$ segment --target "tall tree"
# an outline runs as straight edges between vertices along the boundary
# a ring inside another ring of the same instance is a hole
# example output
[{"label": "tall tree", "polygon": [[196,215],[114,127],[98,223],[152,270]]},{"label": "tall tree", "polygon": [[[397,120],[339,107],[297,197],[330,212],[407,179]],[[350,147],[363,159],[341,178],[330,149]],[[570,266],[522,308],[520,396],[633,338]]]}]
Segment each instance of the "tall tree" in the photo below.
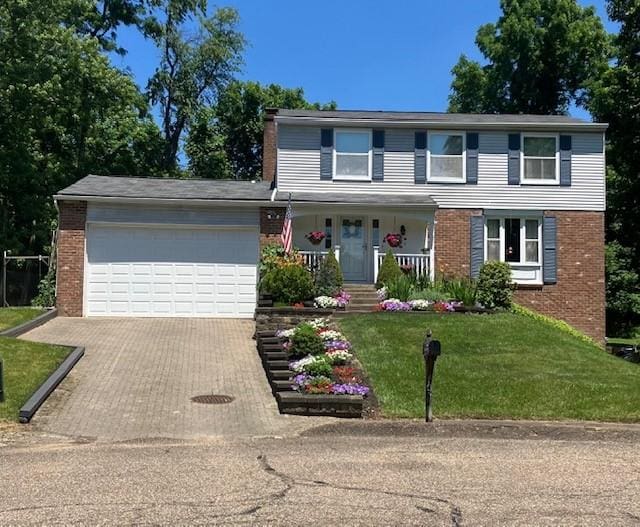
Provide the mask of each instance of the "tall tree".
[{"label": "tall tree", "polygon": [[259,83],[234,81],[222,93],[215,107],[205,109],[198,114],[187,137],[185,150],[189,158],[189,173],[195,177],[218,178],[232,178],[248,180],[259,179],[262,171],[263,125],[266,108],[311,109],[325,110],[336,108],[335,101],[324,104],[307,102],[302,88],[287,88],[274,84],[264,86]]},{"label": "tall tree", "polygon": [[[239,18],[236,10],[229,8],[220,8],[210,17],[206,17],[206,0],[160,0],[162,17],[156,19],[155,24],[148,24],[149,32],[162,53],[161,63],[147,85],[152,103],[159,107],[165,144],[162,160],[162,168],[168,172],[176,172],[178,155],[183,134],[189,127],[194,119],[205,107],[215,105],[218,95],[230,82],[242,63],[241,55],[245,42],[241,33],[236,30]],[[185,26],[196,19],[198,27],[194,34],[190,34]]]},{"label": "tall tree", "polygon": [[501,0],[502,14],[496,23],[488,23],[479,28],[475,42],[486,61],[485,66],[462,55],[452,71],[454,75],[448,109],[455,112],[473,112],[560,114],[567,113],[570,103],[584,104],[589,83],[605,70],[610,52],[609,38],[593,7],[581,7],[576,0]]},{"label": "tall tree", "polygon": [[57,191],[88,173],[146,173],[158,164],[156,160],[160,143],[159,131],[147,112],[147,102],[130,77],[111,66],[107,57],[102,54],[99,39],[77,34],[76,27],[65,23],[69,16],[69,0],[50,0],[44,3],[33,0],[6,0],[0,4],[0,144],[0,248],[31,253],[40,251],[50,240],[51,221],[56,215],[51,196]]},{"label": "tall tree", "polygon": [[624,265],[616,265],[611,271],[625,271],[624,278],[608,284],[608,295],[609,321],[617,328],[629,328],[640,323],[640,306],[638,302],[626,302],[627,309],[622,309],[623,298],[640,298],[640,217],[638,213],[640,207],[640,2],[636,0],[609,0],[607,6],[609,17],[621,26],[615,38],[615,61],[607,71],[592,87],[589,109],[597,120],[609,123],[607,159],[607,236],[612,245],[611,254],[615,255],[607,261],[612,265],[616,257],[624,261]]}]

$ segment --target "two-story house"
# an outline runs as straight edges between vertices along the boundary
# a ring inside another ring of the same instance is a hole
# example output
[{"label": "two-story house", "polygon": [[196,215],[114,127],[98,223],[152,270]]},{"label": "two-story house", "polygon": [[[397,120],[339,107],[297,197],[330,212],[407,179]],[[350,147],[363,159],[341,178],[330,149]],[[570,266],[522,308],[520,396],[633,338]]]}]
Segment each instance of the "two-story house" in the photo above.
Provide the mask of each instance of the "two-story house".
[{"label": "two-story house", "polygon": [[[58,302],[61,312],[69,315],[176,316],[252,316],[255,303],[259,246],[279,240],[286,203],[292,202],[294,242],[311,266],[333,248],[348,282],[374,283],[383,254],[391,248],[400,262],[420,273],[477,276],[483,261],[503,260],[512,266],[517,302],[566,321],[601,341],[605,332],[604,261],[605,164],[604,139],[605,125],[563,116],[499,115],[348,111],[269,110],[265,120],[263,182],[173,180],[88,176],[55,196],[60,209]],[[314,230],[326,234],[320,245],[313,245],[306,236]],[[388,244],[400,240],[399,247]]]}]

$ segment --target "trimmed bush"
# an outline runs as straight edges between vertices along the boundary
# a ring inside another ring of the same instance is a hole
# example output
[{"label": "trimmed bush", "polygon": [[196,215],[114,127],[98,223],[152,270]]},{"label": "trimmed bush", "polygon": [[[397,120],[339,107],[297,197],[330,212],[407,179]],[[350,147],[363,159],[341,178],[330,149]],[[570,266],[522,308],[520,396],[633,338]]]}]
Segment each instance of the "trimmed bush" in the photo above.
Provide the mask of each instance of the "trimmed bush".
[{"label": "trimmed bush", "polygon": [[491,261],[485,263],[482,267],[479,274],[477,285],[477,301],[483,306],[490,309],[497,308],[510,308],[512,304],[513,285],[511,275],[511,268],[509,264],[505,262]]},{"label": "trimmed bush", "polygon": [[262,293],[268,293],[272,295],[274,302],[282,302],[289,305],[311,299],[314,292],[314,285],[311,273],[302,266],[297,264],[290,264],[285,266],[273,268],[266,273],[260,283],[260,289]]},{"label": "trimmed bush", "polygon": [[316,296],[335,296],[341,291],[344,279],[339,263],[336,258],[333,250],[330,250],[327,255],[322,261],[319,267],[315,278]]},{"label": "trimmed bush", "polygon": [[296,329],[290,339],[291,345],[288,352],[295,358],[310,355],[319,355],[325,352],[325,347],[322,338],[317,334],[315,329],[310,324],[300,324]]},{"label": "trimmed bush", "polygon": [[398,264],[393,252],[389,248],[384,257],[378,273],[376,284],[376,287],[380,288],[386,285],[396,278],[404,276],[404,275]]}]

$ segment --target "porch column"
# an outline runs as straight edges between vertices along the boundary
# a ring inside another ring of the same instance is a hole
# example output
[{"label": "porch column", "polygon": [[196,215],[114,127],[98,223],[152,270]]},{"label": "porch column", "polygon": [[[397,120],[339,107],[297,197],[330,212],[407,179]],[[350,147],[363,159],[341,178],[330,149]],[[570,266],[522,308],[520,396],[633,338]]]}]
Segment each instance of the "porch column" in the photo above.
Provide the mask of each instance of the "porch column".
[{"label": "porch column", "polygon": [[379,246],[374,244],[373,249],[373,265],[374,267],[373,280],[374,284],[377,280],[379,269]]},{"label": "porch column", "polygon": [[340,262],[340,245],[335,245],[334,248],[334,254],[337,261]]}]

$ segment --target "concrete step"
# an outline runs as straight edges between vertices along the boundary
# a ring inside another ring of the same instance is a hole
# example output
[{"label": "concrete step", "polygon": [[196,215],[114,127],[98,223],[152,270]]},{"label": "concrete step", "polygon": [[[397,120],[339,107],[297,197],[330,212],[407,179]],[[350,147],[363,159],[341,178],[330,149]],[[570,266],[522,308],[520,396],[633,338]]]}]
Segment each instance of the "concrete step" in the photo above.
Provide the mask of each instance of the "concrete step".
[{"label": "concrete step", "polygon": [[282,351],[266,351],[264,352],[263,353],[263,357],[266,361],[283,360],[287,360],[288,357],[286,353]]},{"label": "concrete step", "polygon": [[288,370],[275,370],[269,372],[269,375],[272,380],[284,380],[289,381],[290,377],[292,376],[292,372]]},{"label": "concrete step", "polygon": [[360,304],[374,304],[379,303],[378,297],[376,296],[372,296],[374,297],[354,297],[350,300],[349,305]]},{"label": "concrete step", "polygon": [[280,392],[281,391],[291,391],[292,389],[292,385],[290,380],[286,379],[280,380],[276,379],[271,381],[272,386],[275,390],[276,391]]}]

